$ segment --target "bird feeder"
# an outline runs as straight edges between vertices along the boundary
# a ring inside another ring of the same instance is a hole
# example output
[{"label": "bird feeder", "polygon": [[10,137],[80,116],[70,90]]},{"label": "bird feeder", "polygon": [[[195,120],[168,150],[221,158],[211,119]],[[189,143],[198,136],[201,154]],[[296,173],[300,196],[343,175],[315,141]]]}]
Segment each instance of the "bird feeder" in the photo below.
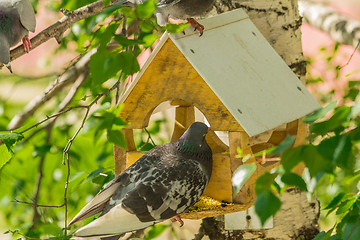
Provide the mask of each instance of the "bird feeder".
[{"label": "bird feeder", "polygon": [[[244,210],[251,206],[255,198],[253,188],[257,176],[279,165],[279,158],[264,158],[260,161],[252,155],[279,144],[289,135],[296,136],[295,145],[301,144],[305,140],[307,129],[301,118],[321,107],[302,83],[265,39],[243,10],[237,9],[199,22],[206,27],[203,36],[199,37],[198,33],[187,29],[185,33],[172,34],[164,33],[159,42],[141,70],[125,92],[121,100],[125,104],[120,116],[130,124],[123,130],[127,145],[127,150],[115,146],[115,170],[118,175],[144,154],[136,149],[133,137],[133,129],[141,129],[146,127],[154,110],[159,104],[168,101],[176,107],[174,129],[171,141],[176,141],[195,120],[194,107],[198,108],[203,113],[212,128],[207,135],[207,141],[213,152],[213,170],[209,184],[203,194],[217,200],[234,203],[223,208],[183,214],[183,218],[197,219]],[[234,195],[231,179],[235,171],[241,164],[257,163],[257,169],[238,194]],[[228,131],[229,147],[220,140],[214,131]],[[238,156],[237,147],[242,149],[244,155],[251,154],[251,158],[244,163]],[[265,131],[268,136],[266,140],[258,140]]]}]

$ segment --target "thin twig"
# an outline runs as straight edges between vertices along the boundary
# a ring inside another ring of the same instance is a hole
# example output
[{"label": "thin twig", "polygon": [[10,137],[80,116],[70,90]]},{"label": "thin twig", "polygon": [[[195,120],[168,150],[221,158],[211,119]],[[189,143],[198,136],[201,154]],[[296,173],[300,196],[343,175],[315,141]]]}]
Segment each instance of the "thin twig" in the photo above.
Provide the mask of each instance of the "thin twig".
[{"label": "thin twig", "polygon": [[37,204],[29,202],[22,201],[15,199],[12,201],[14,202],[30,205],[36,207],[52,208],[60,208],[64,206],[64,204],[58,205],[47,205]]},{"label": "thin twig", "polygon": [[146,128],[144,128],[145,131],[148,135],[148,137],[147,144],[149,141],[150,140],[154,146],[157,146],[152,138],[150,134]]},{"label": "thin twig", "polygon": [[31,101],[26,106],[23,111],[13,117],[8,126],[8,129],[13,130],[18,128],[31,116],[42,106],[52,98],[57,95],[60,91],[70,84],[76,82],[80,75],[84,73],[88,67],[88,64],[92,55],[97,52],[95,48],[87,53],[82,57],[62,74],[52,83],[50,84],[44,92],[36,97]]},{"label": "thin twig", "polygon": [[353,56],[357,51],[357,50],[360,45],[360,40],[359,40],[353,52],[347,62],[347,63],[340,67],[339,69],[341,69],[349,64]]}]

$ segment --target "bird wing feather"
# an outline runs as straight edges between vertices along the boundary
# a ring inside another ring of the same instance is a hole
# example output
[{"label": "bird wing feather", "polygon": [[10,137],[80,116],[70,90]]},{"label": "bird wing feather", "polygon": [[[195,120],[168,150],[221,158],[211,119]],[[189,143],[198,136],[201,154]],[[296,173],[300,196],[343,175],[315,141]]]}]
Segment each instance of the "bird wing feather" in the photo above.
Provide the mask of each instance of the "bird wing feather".
[{"label": "bird wing feather", "polygon": [[113,181],[108,185],[93,198],[76,216],[70,221],[69,225],[70,225],[80,220],[85,219],[98,213],[102,211],[106,204],[113,194],[118,188],[121,184],[118,182]]},{"label": "bird wing feather", "polygon": [[36,23],[36,19],[35,15],[34,10],[31,4],[28,0],[15,0],[14,2],[14,6],[17,10],[19,14],[20,18],[20,21],[24,28],[28,30],[28,31],[35,32]]}]

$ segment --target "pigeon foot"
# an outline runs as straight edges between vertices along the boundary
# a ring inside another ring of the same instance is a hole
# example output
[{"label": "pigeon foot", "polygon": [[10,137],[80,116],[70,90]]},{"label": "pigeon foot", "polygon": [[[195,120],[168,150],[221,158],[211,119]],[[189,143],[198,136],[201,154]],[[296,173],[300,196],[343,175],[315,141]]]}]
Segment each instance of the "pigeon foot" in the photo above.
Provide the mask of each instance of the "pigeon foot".
[{"label": "pigeon foot", "polygon": [[203,34],[204,26],[199,23],[193,18],[188,18],[187,21],[187,23],[191,24],[192,27],[194,27],[194,31],[196,31],[196,30],[200,32],[200,36],[204,35]]},{"label": "pigeon foot", "polygon": [[174,222],[178,221],[180,223],[180,227],[181,227],[185,224],[184,223],[180,216],[178,215],[175,216],[170,219],[173,223]]},{"label": "pigeon foot", "polygon": [[25,36],[22,40],[24,48],[24,49],[27,53],[29,52],[31,47],[32,47],[31,45],[30,38],[29,40],[28,36]]}]

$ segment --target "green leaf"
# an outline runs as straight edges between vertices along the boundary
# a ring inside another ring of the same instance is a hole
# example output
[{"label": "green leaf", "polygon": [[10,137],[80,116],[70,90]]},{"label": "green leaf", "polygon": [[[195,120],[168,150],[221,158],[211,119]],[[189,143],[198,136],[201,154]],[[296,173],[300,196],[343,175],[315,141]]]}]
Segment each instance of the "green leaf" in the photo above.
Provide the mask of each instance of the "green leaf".
[{"label": "green leaf", "polygon": [[326,159],[320,154],[319,153],[316,146],[309,144],[311,145],[306,145],[306,147],[304,147],[302,157],[304,161],[306,166],[309,170],[311,177],[315,177],[319,174],[322,174],[326,172],[331,173],[333,169],[333,166],[331,165],[331,161]]},{"label": "green leaf", "polygon": [[320,135],[324,135],[331,131],[333,131],[339,128],[343,128],[343,123],[346,122],[348,116],[350,112],[351,108],[347,106],[342,106],[335,109],[333,116],[329,119],[322,122],[320,122],[312,124],[310,128],[313,133]]},{"label": "green leaf", "polygon": [[172,33],[176,33],[184,31],[184,30],[190,26],[190,24],[177,24],[167,23],[165,27],[167,32]]},{"label": "green leaf", "polygon": [[332,162],[332,164],[342,168],[347,171],[352,171],[354,167],[355,162],[355,158],[352,152],[352,144],[350,136],[344,135],[339,136],[335,136],[324,140],[318,145],[318,150],[321,155],[325,158]]},{"label": "green leaf", "polygon": [[351,210],[353,206],[356,201],[356,198],[352,198],[350,199],[344,200],[339,206],[336,212],[336,215],[338,215],[342,214]]},{"label": "green leaf", "polygon": [[151,47],[155,42],[158,38],[158,35],[156,34],[148,34],[143,37],[142,38],[142,45],[146,48]]},{"label": "green leaf", "polygon": [[303,191],[307,191],[307,187],[305,181],[298,175],[294,173],[291,173],[287,172],[281,177],[281,181],[286,184],[290,186],[295,186],[299,188],[299,189]]},{"label": "green leaf", "polygon": [[0,172],[3,167],[4,166],[9,162],[12,157],[12,153],[8,151],[7,147],[4,145],[0,145]]},{"label": "green leaf", "polygon": [[155,238],[159,236],[170,226],[162,224],[161,224],[157,224],[153,226],[152,226],[150,230],[147,233],[145,237],[146,240],[150,240]]},{"label": "green leaf", "polygon": [[300,163],[302,159],[302,155],[303,147],[297,147],[295,148],[291,148],[285,151],[281,156],[281,160],[280,162],[286,171],[291,171],[294,167]]},{"label": "green leaf", "polygon": [[259,217],[262,225],[266,224],[265,223],[270,217],[275,215],[280,209],[282,203],[281,202],[279,198],[273,194],[270,190],[267,190],[258,195],[255,204],[255,211]]},{"label": "green leaf", "polygon": [[90,173],[84,182],[85,183],[89,181],[91,181],[106,169],[103,168],[99,168]]},{"label": "green leaf", "polygon": [[272,183],[273,185],[274,180],[277,176],[279,174],[270,174],[269,172],[265,172],[264,174],[259,177],[256,181],[255,187],[255,191],[257,195],[261,194],[263,192],[270,190]]},{"label": "green leaf", "polygon": [[120,147],[124,148],[125,150],[126,146],[126,143],[125,138],[123,134],[120,130],[108,130],[107,133],[107,137],[109,141],[115,144]]},{"label": "green leaf", "polygon": [[317,110],[310,114],[306,116],[303,120],[303,122],[308,123],[313,123],[313,122],[326,116],[327,113],[335,108],[337,104],[337,101],[333,101],[326,106],[318,110]]},{"label": "green leaf", "polygon": [[156,9],[156,7],[157,1],[153,0],[148,0],[143,3],[136,6],[136,10],[135,11],[138,18],[143,19],[147,19],[151,17]]},{"label": "green leaf", "polygon": [[239,192],[242,187],[246,182],[252,175],[255,171],[256,169],[256,165],[255,163],[251,163],[249,164],[244,164],[237,168],[233,175],[232,180],[232,184],[234,188],[234,195],[235,195]]},{"label": "green leaf", "polygon": [[25,137],[22,134],[18,133],[4,133],[0,134],[0,140],[3,141],[7,148],[9,152],[13,153],[12,149],[11,148],[16,142],[20,141]]},{"label": "green leaf", "polygon": [[346,194],[347,193],[342,192],[340,193],[335,197],[332,200],[324,209],[325,210],[331,209],[337,207],[340,202]]},{"label": "green leaf", "polygon": [[359,240],[360,238],[360,222],[358,218],[353,218],[352,221],[347,222],[344,226],[343,228],[342,239],[351,240]]},{"label": "green leaf", "polygon": [[318,233],[313,240],[321,240],[325,239],[326,233],[327,232],[323,231],[319,233]]},{"label": "green leaf", "polygon": [[278,147],[273,150],[272,153],[272,154],[276,154],[281,153],[285,151],[287,149],[293,144],[296,139],[296,136],[287,136],[278,146]]},{"label": "green leaf", "polygon": [[146,21],[142,21],[138,22],[138,24],[142,31],[146,33],[150,33],[154,30],[155,26],[153,22],[150,20],[144,20]]},{"label": "green leaf", "polygon": [[117,53],[116,60],[117,64],[119,65],[121,69],[126,75],[130,75],[139,71],[140,69],[140,67],[135,54],[133,52],[129,51],[130,52],[122,52],[118,54]]}]

